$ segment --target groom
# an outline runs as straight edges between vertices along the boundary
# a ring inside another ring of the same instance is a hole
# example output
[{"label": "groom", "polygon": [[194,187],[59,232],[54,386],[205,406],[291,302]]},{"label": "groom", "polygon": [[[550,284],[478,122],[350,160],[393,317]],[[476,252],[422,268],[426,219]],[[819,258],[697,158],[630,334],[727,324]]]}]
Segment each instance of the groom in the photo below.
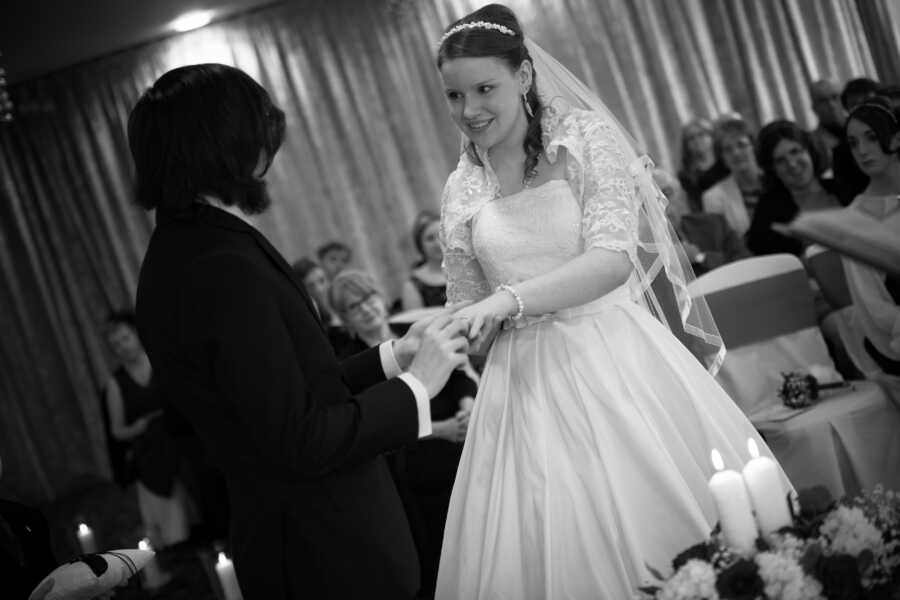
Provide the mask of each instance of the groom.
[{"label": "groom", "polygon": [[403,509],[381,453],[431,434],[429,399],[442,388],[451,371],[464,362],[467,345],[460,325],[447,314],[413,326],[407,336],[337,363],[313,303],[281,255],[256,228],[251,217],[269,206],[263,178],[282,140],[285,119],[262,87],[240,70],[220,65],[194,65],[167,72],[140,98],[129,119],[128,135],[137,175],[138,200],[146,209],[156,209],[156,225],[141,270],[136,306],[139,332],[168,403],[191,422],[227,478],[232,510],[231,549],[245,600],[281,600],[305,598],[412,598],[418,589],[418,562]]}]

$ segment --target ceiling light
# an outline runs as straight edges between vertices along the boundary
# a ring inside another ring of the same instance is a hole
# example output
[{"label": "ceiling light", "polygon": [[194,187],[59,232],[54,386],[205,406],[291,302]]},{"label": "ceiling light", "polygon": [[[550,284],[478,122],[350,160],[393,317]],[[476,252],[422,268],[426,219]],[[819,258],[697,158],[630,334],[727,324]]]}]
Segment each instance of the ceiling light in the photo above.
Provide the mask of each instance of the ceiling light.
[{"label": "ceiling light", "polygon": [[174,20],[171,24],[172,29],[179,32],[185,32],[205,26],[212,20],[212,11],[196,11],[187,13]]}]

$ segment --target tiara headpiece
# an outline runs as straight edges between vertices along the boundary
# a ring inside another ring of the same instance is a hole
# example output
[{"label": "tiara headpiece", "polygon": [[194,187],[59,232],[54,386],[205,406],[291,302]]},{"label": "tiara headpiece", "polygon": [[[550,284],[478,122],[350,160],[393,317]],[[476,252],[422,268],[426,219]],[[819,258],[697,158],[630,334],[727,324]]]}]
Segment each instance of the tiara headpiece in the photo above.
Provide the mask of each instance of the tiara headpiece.
[{"label": "tiara headpiece", "polygon": [[452,28],[443,35],[438,43],[440,47],[450,37],[461,31],[469,29],[477,29],[494,30],[500,33],[514,37],[516,34],[512,29],[500,24],[484,21],[472,21],[459,24]]}]

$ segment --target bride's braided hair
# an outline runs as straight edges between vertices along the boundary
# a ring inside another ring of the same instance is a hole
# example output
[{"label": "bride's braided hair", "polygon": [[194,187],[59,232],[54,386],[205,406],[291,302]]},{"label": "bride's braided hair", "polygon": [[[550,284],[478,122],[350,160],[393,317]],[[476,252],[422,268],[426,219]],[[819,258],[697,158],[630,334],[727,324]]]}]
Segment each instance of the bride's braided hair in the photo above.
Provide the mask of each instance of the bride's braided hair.
[{"label": "bride's braided hair", "polygon": [[[438,69],[447,60],[466,57],[495,57],[504,61],[513,70],[518,69],[525,60],[532,60],[525,44],[524,35],[515,14],[507,7],[497,4],[489,4],[450,25],[447,29],[440,45],[437,58]],[[541,120],[543,108],[537,96],[536,85],[537,74],[533,72],[531,85],[526,94],[526,100],[533,115],[526,114],[528,125],[523,146],[526,156],[523,179],[527,180],[533,178],[543,147]],[[471,141],[466,146],[467,155],[476,165],[483,166]],[[479,24],[464,28],[466,23]]]}]

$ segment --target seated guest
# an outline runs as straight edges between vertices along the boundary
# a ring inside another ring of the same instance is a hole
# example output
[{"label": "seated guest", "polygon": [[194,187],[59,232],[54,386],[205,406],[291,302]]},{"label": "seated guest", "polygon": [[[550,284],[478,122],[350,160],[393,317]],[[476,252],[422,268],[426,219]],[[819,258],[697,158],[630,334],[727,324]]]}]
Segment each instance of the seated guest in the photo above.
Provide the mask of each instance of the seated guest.
[{"label": "seated guest", "polygon": [[292,266],[318,309],[320,318],[325,326],[327,334],[333,348],[338,351],[345,346],[350,340],[349,334],[337,314],[331,309],[328,294],[329,282],[322,267],[310,258],[303,257],[295,261]]},{"label": "seated guest", "polygon": [[[834,149],[832,153],[833,177],[852,197],[862,193],[868,184],[868,178],[856,163],[846,138],[842,138],[840,142]],[[849,81],[845,86],[841,94],[841,101],[845,111],[849,112],[862,102],[876,93],[879,88],[879,83],[869,78],[858,78]]]},{"label": "seated guest", "polygon": [[440,216],[429,211],[423,211],[417,217],[413,225],[412,236],[414,244],[421,258],[403,287],[402,304],[404,310],[426,307],[443,306],[446,302],[446,279],[442,267],[443,254],[439,238]]},{"label": "seated guest", "polygon": [[729,170],[730,174],[702,194],[702,207],[704,212],[722,214],[732,230],[740,236],[745,235],[750,225],[762,188],[762,172],[757,163],[755,153],[755,144],[751,130],[744,120],[738,117],[728,117],[717,122],[714,131],[714,137],[716,156]]},{"label": "seated guest", "polygon": [[186,493],[177,478],[179,458],[163,419],[163,400],[154,379],[149,359],[138,337],[134,316],[126,312],[116,312],[107,319],[106,339],[119,364],[106,385],[105,396],[112,435],[118,440],[131,443],[131,467],[137,479],[136,484],[139,508],[146,534],[154,548],[161,549],[186,540],[189,534]]},{"label": "seated guest", "polygon": [[318,248],[316,252],[319,263],[329,283],[339,273],[344,269],[348,267],[352,259],[352,249],[341,241],[329,241]]},{"label": "seated guest", "polygon": [[[421,579],[420,597],[433,597],[445,521],[451,493],[467,429],[469,416],[477,389],[476,382],[460,370],[456,370],[450,377],[446,385],[430,402],[433,434],[400,451],[389,456],[389,463],[406,510],[420,555]],[[393,337],[388,325],[385,300],[372,278],[363,272],[350,269],[339,274],[332,283],[330,292],[331,302],[353,335],[353,340],[338,356],[348,356],[377,345]]]},{"label": "seated guest", "polygon": [[846,110],[841,102],[841,95],[842,89],[839,83],[831,79],[822,79],[810,83],[809,91],[812,108],[818,119],[818,126],[810,132],[814,143],[822,158],[821,168],[826,172],[832,168],[832,154],[834,149],[844,138],[844,126],[847,114]]},{"label": "seated guest", "polygon": [[[855,198],[849,209],[860,212],[890,228],[900,239],[900,113],[887,96],[875,96],[860,103],[850,113],[846,127],[848,143],[857,164],[870,180],[864,192]],[[900,281],[870,266],[845,258],[844,263],[847,280],[855,311],[856,321],[864,338],[864,347],[872,359],[885,374],[900,377]]]},{"label": "seated guest", "polygon": [[723,178],[728,175],[727,167],[717,160],[713,149],[712,124],[707,119],[696,118],[683,125],[681,135],[681,165],[678,172],[678,178],[686,194],[689,206],[692,211],[701,211],[701,199],[703,192]]},{"label": "seated guest", "polygon": [[728,224],[722,214],[700,212],[691,213],[688,208],[685,195],[677,180],[668,173],[660,169],[655,169],[653,175],[655,181],[668,200],[666,214],[678,236],[696,274],[701,274],[729,262],[750,256],[741,238]]},{"label": "seated guest", "polygon": [[804,246],[799,240],[785,236],[773,230],[772,225],[776,223],[788,223],[800,212],[837,208],[848,204],[850,197],[834,180],[820,177],[821,169],[818,163],[821,159],[814,147],[810,134],[791,121],[778,120],[768,124],[759,132],[757,157],[765,175],[765,190],[761,197],[746,237],[747,246],[752,253],[759,255],[785,252],[801,256]]}]

